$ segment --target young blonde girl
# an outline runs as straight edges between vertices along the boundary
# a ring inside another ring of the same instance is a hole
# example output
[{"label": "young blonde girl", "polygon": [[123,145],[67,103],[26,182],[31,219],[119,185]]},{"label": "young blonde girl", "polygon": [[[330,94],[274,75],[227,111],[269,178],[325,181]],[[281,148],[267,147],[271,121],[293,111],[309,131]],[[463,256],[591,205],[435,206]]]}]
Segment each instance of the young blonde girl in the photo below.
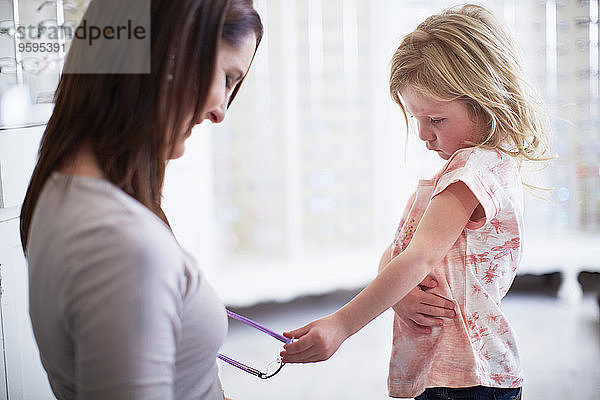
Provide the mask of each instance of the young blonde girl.
[{"label": "young blonde girl", "polygon": [[[432,179],[422,180],[407,205],[395,239],[384,253],[377,278],[344,307],[332,314],[286,334],[299,340],[285,346],[282,356],[285,362],[314,362],[328,359],[346,339],[388,308],[395,307],[394,334],[388,382],[390,396],[422,399],[461,398],[518,399],[521,395],[522,375],[515,334],[500,307],[501,300],[508,290],[518,269],[522,248],[523,216],[522,183],[519,171],[522,160],[547,160],[544,116],[538,101],[524,79],[517,50],[510,37],[487,10],[474,4],[429,17],[404,39],[392,58],[390,92],[406,118],[416,121],[419,137],[429,150],[436,151],[447,163]],[[432,292],[453,302],[457,316],[425,333],[413,329],[400,301],[427,276],[439,282]]]}]

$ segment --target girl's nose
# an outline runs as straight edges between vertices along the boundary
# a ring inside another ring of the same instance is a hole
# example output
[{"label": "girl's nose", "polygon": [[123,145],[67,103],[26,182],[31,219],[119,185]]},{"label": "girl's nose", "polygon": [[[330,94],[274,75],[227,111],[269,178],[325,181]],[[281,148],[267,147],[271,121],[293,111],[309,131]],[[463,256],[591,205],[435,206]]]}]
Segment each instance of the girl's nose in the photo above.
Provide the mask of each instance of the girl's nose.
[{"label": "girl's nose", "polygon": [[421,140],[426,142],[435,140],[435,135],[431,129],[426,126],[422,126],[425,124],[418,123],[418,135],[420,139]]}]

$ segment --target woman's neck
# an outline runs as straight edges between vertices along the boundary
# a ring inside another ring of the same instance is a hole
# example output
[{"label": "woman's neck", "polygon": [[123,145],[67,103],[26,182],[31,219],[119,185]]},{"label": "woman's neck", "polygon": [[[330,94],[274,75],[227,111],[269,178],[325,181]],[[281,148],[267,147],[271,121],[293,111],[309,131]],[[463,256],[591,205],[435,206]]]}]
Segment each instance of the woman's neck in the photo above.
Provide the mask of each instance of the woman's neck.
[{"label": "woman's neck", "polygon": [[85,143],[72,157],[67,158],[56,171],[66,175],[71,175],[82,176],[105,179],[106,178],[100,167],[96,157],[89,143]]}]

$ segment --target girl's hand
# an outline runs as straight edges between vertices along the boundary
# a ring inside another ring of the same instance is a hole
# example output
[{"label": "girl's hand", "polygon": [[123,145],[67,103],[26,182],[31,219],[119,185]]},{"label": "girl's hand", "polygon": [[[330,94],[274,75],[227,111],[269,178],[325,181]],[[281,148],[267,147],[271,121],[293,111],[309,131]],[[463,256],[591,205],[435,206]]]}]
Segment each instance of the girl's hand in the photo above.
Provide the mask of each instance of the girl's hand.
[{"label": "girl's hand", "polygon": [[297,340],[283,346],[284,350],[280,354],[285,363],[305,363],[322,361],[326,360],[332,356],[343,342],[350,335],[346,333],[343,323],[337,319],[336,314],[328,316],[312,322],[298,329],[288,332],[284,332],[283,335],[289,338],[296,338]]},{"label": "girl's hand", "polygon": [[437,282],[428,275],[421,283],[410,292],[400,301],[393,306],[394,311],[408,323],[415,331],[426,334],[431,333],[432,326],[441,326],[445,322],[440,318],[453,318],[457,315],[454,310],[455,306],[453,302],[445,298],[426,291],[437,286]]}]

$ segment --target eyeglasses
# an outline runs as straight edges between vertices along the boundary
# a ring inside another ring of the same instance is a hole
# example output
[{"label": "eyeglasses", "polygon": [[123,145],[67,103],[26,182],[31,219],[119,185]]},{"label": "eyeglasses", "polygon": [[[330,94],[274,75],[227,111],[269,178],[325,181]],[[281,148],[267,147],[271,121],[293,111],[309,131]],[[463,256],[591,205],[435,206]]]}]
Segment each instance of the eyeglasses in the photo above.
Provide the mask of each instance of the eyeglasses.
[{"label": "eyeglasses", "polygon": [[[279,357],[267,366],[266,373],[224,355],[220,353],[216,356],[221,360],[250,374],[256,376],[261,379],[267,379],[272,377],[278,373],[282,369],[284,364],[283,360]],[[280,341],[287,344],[292,342],[293,339],[289,339],[245,317],[230,311],[226,310],[228,316],[267,334]]]},{"label": "eyeglasses", "polygon": [[[63,0],[62,3],[63,9],[67,11],[77,11],[77,6],[73,3],[70,1]],[[49,1],[44,1],[37,9],[38,13],[39,12],[44,8],[47,6],[52,6],[56,7],[57,1],[58,0],[47,0]]]},{"label": "eyeglasses", "polygon": [[74,37],[75,31],[78,27],[78,23],[74,21],[66,21],[62,24],[58,24],[57,19],[47,19],[38,22],[25,25],[23,24],[15,24],[15,22],[11,20],[4,20],[0,21],[0,36],[11,38],[15,36],[20,40],[34,40],[41,39],[43,37],[53,40],[63,37],[70,40]]},{"label": "eyeglasses", "polygon": [[8,37],[11,38],[18,32],[17,27],[14,22],[15,21],[9,20],[4,20],[0,21],[0,36]]},{"label": "eyeglasses", "polygon": [[41,70],[40,60],[36,58],[32,57],[28,57],[23,59],[18,63],[16,59],[11,57],[0,57],[0,74],[12,74],[16,73],[18,68],[18,64],[20,63],[22,67],[25,72],[30,72],[36,74]]},{"label": "eyeglasses", "polygon": [[59,70],[62,59],[57,57],[51,58],[47,56],[42,59],[34,57],[28,57],[24,58],[18,62],[14,57],[0,57],[0,75],[9,74],[15,74],[18,69],[18,65],[20,64],[24,72],[35,75],[39,75],[45,72],[51,72]]},{"label": "eyeglasses", "polygon": [[[60,6],[61,4],[64,10],[73,11],[77,11],[77,4],[73,3],[75,2],[71,0],[60,0]],[[52,6],[56,7],[57,3],[57,0],[46,0],[48,1],[44,1],[37,7],[37,11],[39,12],[44,8],[48,6]],[[12,0],[4,0],[2,1],[7,1],[8,3],[12,3]],[[32,2],[32,0],[28,0],[28,2]]]}]

